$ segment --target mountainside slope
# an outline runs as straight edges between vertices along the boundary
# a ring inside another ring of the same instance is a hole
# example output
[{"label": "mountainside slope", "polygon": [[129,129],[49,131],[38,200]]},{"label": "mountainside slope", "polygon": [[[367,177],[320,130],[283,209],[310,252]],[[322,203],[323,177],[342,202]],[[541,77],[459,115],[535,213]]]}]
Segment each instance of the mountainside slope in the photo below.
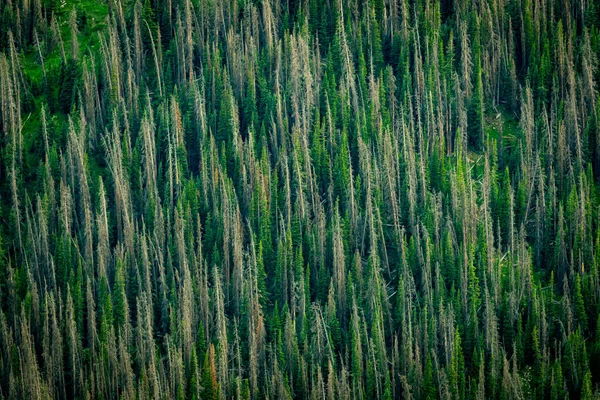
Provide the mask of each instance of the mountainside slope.
[{"label": "mountainside slope", "polygon": [[385,398],[452,399],[592,399],[600,397],[600,122],[599,72],[600,36],[600,1],[526,0],[227,0],[9,0],[0,3],[0,398],[363,399]]}]

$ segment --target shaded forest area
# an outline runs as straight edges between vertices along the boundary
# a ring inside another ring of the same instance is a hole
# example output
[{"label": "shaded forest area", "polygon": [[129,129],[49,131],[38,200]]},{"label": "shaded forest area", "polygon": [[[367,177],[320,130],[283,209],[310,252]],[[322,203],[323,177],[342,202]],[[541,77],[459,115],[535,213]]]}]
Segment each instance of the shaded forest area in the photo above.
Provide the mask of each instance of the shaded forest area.
[{"label": "shaded forest area", "polygon": [[257,398],[284,399],[596,399],[600,397],[600,102],[599,92],[600,0],[5,0],[0,2],[0,398],[196,399]]}]

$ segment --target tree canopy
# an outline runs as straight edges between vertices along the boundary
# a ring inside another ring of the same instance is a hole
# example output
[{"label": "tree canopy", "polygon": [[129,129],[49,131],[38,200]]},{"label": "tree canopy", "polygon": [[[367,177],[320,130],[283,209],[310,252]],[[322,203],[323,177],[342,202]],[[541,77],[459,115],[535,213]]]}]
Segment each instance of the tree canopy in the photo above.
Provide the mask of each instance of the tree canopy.
[{"label": "tree canopy", "polygon": [[600,73],[600,0],[497,0],[11,0],[0,2],[0,398],[198,399],[259,398],[294,399],[591,399],[600,397]]}]

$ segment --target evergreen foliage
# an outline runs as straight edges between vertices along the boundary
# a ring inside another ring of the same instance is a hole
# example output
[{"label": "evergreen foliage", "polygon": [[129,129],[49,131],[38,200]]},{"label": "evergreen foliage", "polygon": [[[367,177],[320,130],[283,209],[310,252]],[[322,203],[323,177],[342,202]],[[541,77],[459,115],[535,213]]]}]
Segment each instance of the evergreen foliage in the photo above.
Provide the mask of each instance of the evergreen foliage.
[{"label": "evergreen foliage", "polygon": [[595,399],[600,398],[600,108],[600,1],[542,0],[223,0],[0,0],[0,398],[355,399]]}]

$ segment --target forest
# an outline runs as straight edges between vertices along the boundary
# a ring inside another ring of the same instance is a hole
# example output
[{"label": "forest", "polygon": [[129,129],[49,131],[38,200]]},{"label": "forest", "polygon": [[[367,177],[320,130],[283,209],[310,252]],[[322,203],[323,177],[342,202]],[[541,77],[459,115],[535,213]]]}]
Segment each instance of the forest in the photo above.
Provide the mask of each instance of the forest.
[{"label": "forest", "polygon": [[474,399],[600,399],[600,0],[1,0],[0,5],[0,399],[330,399]]}]

